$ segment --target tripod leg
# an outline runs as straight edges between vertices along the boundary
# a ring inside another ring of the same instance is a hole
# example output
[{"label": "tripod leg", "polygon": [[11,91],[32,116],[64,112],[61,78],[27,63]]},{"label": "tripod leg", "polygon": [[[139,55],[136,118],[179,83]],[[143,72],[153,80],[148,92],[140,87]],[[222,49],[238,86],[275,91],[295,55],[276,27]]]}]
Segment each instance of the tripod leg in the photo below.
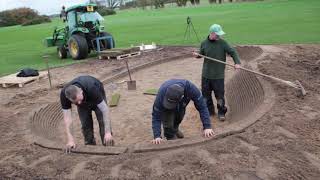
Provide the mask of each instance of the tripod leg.
[{"label": "tripod leg", "polygon": [[189,28],[189,25],[187,25],[184,36],[184,41],[186,38],[187,32]]},{"label": "tripod leg", "polygon": [[191,27],[190,29],[190,24],[188,24],[188,36],[187,34],[188,38],[189,41],[190,38],[190,31]]},{"label": "tripod leg", "polygon": [[197,32],[196,32],[192,22],[191,23],[192,27],[194,32],[196,35],[198,42],[200,42],[200,40],[197,34]]}]

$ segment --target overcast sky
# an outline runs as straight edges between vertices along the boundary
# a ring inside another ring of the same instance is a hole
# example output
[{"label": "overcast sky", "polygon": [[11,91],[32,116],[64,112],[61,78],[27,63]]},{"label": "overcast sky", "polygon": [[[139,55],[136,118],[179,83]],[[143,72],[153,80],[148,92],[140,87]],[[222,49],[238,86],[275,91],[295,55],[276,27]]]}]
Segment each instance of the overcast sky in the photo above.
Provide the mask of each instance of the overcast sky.
[{"label": "overcast sky", "polygon": [[41,14],[45,14],[47,15],[60,13],[60,12],[62,5],[65,5],[67,7],[80,3],[83,3],[89,1],[87,0],[0,0],[0,11],[21,7],[28,7],[36,10]]}]

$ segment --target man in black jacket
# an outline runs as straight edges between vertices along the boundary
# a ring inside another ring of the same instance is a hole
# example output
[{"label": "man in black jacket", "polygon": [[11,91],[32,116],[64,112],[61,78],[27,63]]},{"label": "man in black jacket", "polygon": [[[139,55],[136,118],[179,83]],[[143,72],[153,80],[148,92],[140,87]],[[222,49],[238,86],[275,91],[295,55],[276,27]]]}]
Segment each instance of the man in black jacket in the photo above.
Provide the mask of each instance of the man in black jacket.
[{"label": "man in black jacket", "polygon": [[61,105],[63,110],[63,114],[65,125],[67,137],[67,149],[69,152],[71,148],[75,148],[75,142],[73,137],[70,131],[70,126],[72,122],[71,109],[71,105],[76,104],[82,127],[82,132],[84,136],[86,146],[87,145],[95,145],[96,143],[94,136],[93,126],[92,111],[94,111],[96,115],[99,125],[101,140],[104,145],[113,145],[114,141],[112,136],[111,123],[109,117],[109,111],[108,107],[106,103],[106,97],[103,85],[99,80],[91,76],[79,76],[70,82],[61,90],[60,97]]}]

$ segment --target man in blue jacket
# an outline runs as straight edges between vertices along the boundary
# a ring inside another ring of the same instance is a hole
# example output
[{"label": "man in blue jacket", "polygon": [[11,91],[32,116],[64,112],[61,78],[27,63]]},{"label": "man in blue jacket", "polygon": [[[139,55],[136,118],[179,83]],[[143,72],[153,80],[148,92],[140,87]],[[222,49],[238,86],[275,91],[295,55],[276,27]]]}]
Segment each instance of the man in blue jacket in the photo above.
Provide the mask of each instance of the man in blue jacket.
[{"label": "man in blue jacket", "polygon": [[193,101],[196,108],[199,111],[201,120],[203,125],[203,132],[205,137],[210,137],[214,135],[214,132],[211,127],[211,122],[209,112],[202,95],[198,88],[194,84],[187,80],[183,79],[172,79],[167,81],[162,84],[159,90],[153,106],[152,119],[152,126],[154,138],[152,142],[154,144],[160,144],[162,140],[161,133],[161,123],[163,124],[164,134],[167,140],[171,140],[184,137],[183,133],[179,130],[179,126],[182,121],[185,114],[186,107],[191,100]]}]

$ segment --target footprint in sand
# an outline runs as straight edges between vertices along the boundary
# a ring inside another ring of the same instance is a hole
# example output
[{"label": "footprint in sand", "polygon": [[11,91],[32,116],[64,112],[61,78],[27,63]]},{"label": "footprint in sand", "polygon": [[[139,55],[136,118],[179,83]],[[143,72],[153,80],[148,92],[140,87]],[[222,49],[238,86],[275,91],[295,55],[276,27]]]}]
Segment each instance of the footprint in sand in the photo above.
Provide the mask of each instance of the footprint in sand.
[{"label": "footprint in sand", "polygon": [[249,149],[251,151],[255,151],[259,149],[259,147],[253,145],[241,139],[240,140],[240,144],[245,147]]},{"label": "footprint in sand", "polygon": [[160,159],[153,159],[150,164],[149,167],[150,167],[152,171],[152,175],[159,176],[161,176],[163,173],[162,163]]},{"label": "footprint in sand", "polygon": [[178,180],[199,180],[200,179],[198,175],[180,175],[178,178]]},{"label": "footprint in sand", "polygon": [[290,139],[296,139],[297,137],[297,135],[279,126],[275,129],[278,129],[275,131],[285,136]]},{"label": "footprint in sand", "polygon": [[69,175],[68,174],[66,178],[69,179],[76,179],[77,175],[82,171],[84,170],[86,165],[88,162],[89,161],[85,161],[81,162],[75,165],[73,169]]},{"label": "footprint in sand", "polygon": [[226,174],[223,179],[226,180],[263,180],[257,176],[254,172],[241,172],[241,173],[235,176],[234,176],[230,174]]},{"label": "footprint in sand", "polygon": [[44,156],[40,158],[39,159],[34,161],[30,164],[27,166],[30,168],[34,168],[35,167],[43,162],[47,161],[51,159],[51,155],[46,155],[48,156]]},{"label": "footprint in sand", "polygon": [[119,164],[117,165],[113,167],[112,166],[111,172],[111,176],[114,178],[118,178],[120,174],[121,169],[123,165],[124,164]]},{"label": "footprint in sand", "polygon": [[91,162],[100,157],[98,156],[94,156],[89,159],[91,160],[83,161],[81,162],[76,164],[73,168],[70,174],[65,177],[65,178],[70,179],[76,179],[79,175],[79,174],[84,172],[86,167],[87,163]]},{"label": "footprint in sand", "polygon": [[320,172],[320,159],[315,155],[308,152],[303,152],[303,155],[310,161],[312,165],[318,168]]},{"label": "footprint in sand", "polygon": [[197,151],[197,155],[201,160],[206,162],[207,163],[211,165],[215,165],[217,162],[217,160],[213,158],[213,155],[208,151],[203,149],[199,149],[201,150]]},{"label": "footprint in sand", "polygon": [[257,176],[262,179],[269,179],[274,178],[278,176],[277,168],[274,166],[272,162],[259,158],[257,159],[256,174]]},{"label": "footprint in sand", "polygon": [[5,158],[0,159],[0,164],[7,161],[7,160],[12,158],[13,156],[14,158],[14,155],[10,155],[8,156],[3,157]]}]

